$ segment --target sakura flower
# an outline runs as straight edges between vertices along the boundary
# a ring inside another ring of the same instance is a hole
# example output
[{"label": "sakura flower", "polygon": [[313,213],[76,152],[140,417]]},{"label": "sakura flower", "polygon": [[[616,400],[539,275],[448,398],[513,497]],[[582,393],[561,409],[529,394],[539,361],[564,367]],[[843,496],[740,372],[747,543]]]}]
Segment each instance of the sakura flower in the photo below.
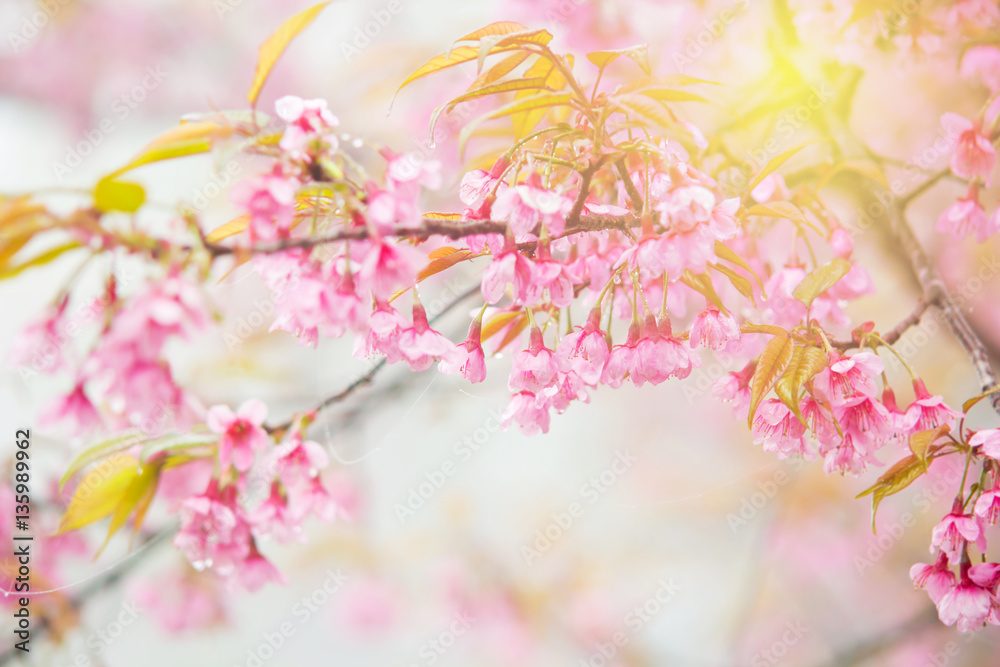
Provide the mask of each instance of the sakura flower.
[{"label": "sakura flower", "polygon": [[221,576],[228,576],[236,570],[237,565],[247,557],[250,551],[251,532],[245,513],[236,501],[236,487],[229,486],[220,491],[214,479],[204,494],[192,497],[183,502],[180,509],[181,527],[174,539],[174,545],[185,554],[195,569],[214,568]]},{"label": "sakura flower", "polygon": [[728,240],[732,238],[736,235],[738,228],[735,215],[740,206],[740,202],[739,198],[730,198],[718,203],[713,209],[708,221],[708,228],[716,239],[722,241]]},{"label": "sakura flower", "polygon": [[294,489],[289,489],[289,507],[290,515],[294,521],[300,522],[310,515],[325,521],[330,521],[340,515],[344,518],[349,518],[346,512],[342,511],[335,500],[325,488],[318,474],[309,480],[304,486],[300,486]]},{"label": "sakura flower", "polygon": [[548,253],[540,253],[533,266],[534,270],[534,278],[532,287],[527,298],[527,303],[535,303],[540,299],[542,290],[548,289],[549,299],[552,304],[560,308],[565,308],[571,304],[575,296],[572,278],[562,263],[540,256]]},{"label": "sakura flower", "polygon": [[282,483],[288,488],[299,487],[317,477],[320,471],[329,465],[329,458],[324,447],[315,441],[304,440],[300,431],[296,429],[291,432],[286,440],[276,446],[271,455],[272,466]]},{"label": "sakura flower", "polygon": [[702,345],[714,350],[722,350],[731,342],[739,341],[741,334],[739,326],[730,314],[723,315],[715,306],[708,306],[696,319],[691,329],[689,342],[692,348]]},{"label": "sakura flower", "polygon": [[995,151],[990,141],[973,122],[957,114],[948,112],[944,114],[941,119],[942,124],[946,131],[956,137],[957,141],[950,163],[952,171],[958,176],[964,179],[982,178],[989,185],[991,172],[995,162]]},{"label": "sakura flower", "polygon": [[529,392],[520,392],[512,397],[511,401],[501,418],[501,426],[506,429],[513,423],[517,424],[525,435],[534,435],[540,432],[544,434],[548,432],[550,418],[547,409],[539,405],[535,395]]},{"label": "sakura flower", "polygon": [[827,408],[811,396],[807,396],[800,403],[800,411],[806,424],[817,440],[825,447],[834,441],[838,436],[832,416]]},{"label": "sakura flower", "polygon": [[600,310],[596,308],[591,310],[586,324],[563,338],[557,347],[557,354],[563,359],[569,362],[572,368],[587,385],[596,386],[600,379],[610,353],[609,346],[604,334],[600,329]]},{"label": "sakura flower", "polygon": [[270,440],[267,433],[261,426],[266,418],[267,408],[264,403],[256,399],[251,399],[244,402],[235,413],[226,405],[216,405],[209,409],[206,418],[207,426],[215,433],[221,434],[218,447],[220,465],[225,469],[232,463],[238,471],[247,471],[253,462],[254,450],[264,449]]},{"label": "sakura flower", "polygon": [[[499,180],[510,164],[508,159],[501,157],[493,166],[489,172],[482,169],[478,169],[468,172],[463,176],[460,187],[460,200],[473,210],[482,206],[490,195],[496,188],[498,193],[507,189],[507,183]],[[489,211],[486,211],[488,217]]]},{"label": "sakura flower", "polygon": [[415,197],[418,185],[431,190],[435,190],[441,187],[442,179],[440,162],[435,160],[426,161],[420,153],[395,154],[387,149],[383,149],[382,153],[387,159],[386,178],[393,190],[399,192],[406,192]]},{"label": "sakura flower", "polygon": [[842,227],[836,227],[831,233],[828,241],[832,251],[838,257],[845,259],[850,259],[853,251],[853,240],[850,233]]},{"label": "sakura flower", "polygon": [[86,434],[101,424],[101,416],[85,392],[83,382],[78,382],[71,391],[45,410],[39,416],[39,420],[42,425],[48,426],[66,421],[71,424],[71,430],[81,434]]},{"label": "sakura flower", "polygon": [[546,409],[551,408],[560,414],[565,413],[572,401],[578,400],[585,403],[589,403],[589,396],[586,389],[587,385],[579,375],[573,370],[566,370],[558,373],[555,381],[543,390],[537,399]]},{"label": "sakura flower", "polygon": [[312,161],[315,150],[310,150],[309,143],[321,139],[325,148],[336,149],[338,143],[336,137],[331,130],[339,124],[338,119],[329,111],[325,99],[306,100],[293,96],[285,96],[276,101],[275,106],[277,115],[288,124],[279,142],[279,147],[293,159],[299,160]]},{"label": "sakura flower", "polygon": [[301,526],[294,518],[278,482],[273,482],[268,498],[248,514],[254,535],[260,538],[266,538],[273,537],[284,544],[293,540],[304,543],[306,539],[306,535]]},{"label": "sakura flower", "polygon": [[994,597],[989,591],[972,581],[968,576],[966,564],[963,568],[962,580],[941,598],[937,605],[939,618],[944,625],[957,625],[957,629],[961,632],[967,632],[981,627],[985,624],[993,605]]},{"label": "sakura flower", "polygon": [[931,554],[936,549],[947,555],[950,564],[955,565],[959,563],[966,542],[974,543],[981,552],[985,553],[986,547],[986,539],[979,519],[974,516],[969,516],[962,514],[959,509],[958,513],[953,512],[945,516],[942,520],[932,531]]},{"label": "sakura flower", "polygon": [[983,454],[992,458],[1000,460],[1000,429],[985,429],[977,432],[970,438],[969,444],[974,447],[981,446]]},{"label": "sakura flower", "polygon": [[749,384],[754,372],[755,365],[752,361],[740,371],[728,373],[717,380],[712,387],[712,393],[717,399],[731,402],[735,418],[745,421],[749,414],[750,393]]},{"label": "sakura flower", "polygon": [[415,249],[406,245],[388,242],[377,238],[371,244],[363,259],[357,275],[362,288],[370,290],[377,299],[387,299],[400,289],[411,287],[416,283],[417,268],[424,260],[423,256]]},{"label": "sakura flower", "polygon": [[237,184],[232,188],[231,195],[232,202],[250,215],[248,228],[252,242],[261,241],[272,241],[287,235],[295,212],[294,206],[298,182],[276,173],[262,175]]},{"label": "sakura flower", "polygon": [[755,416],[752,432],[755,444],[762,444],[764,451],[777,453],[778,458],[784,459],[793,454],[804,454],[807,450],[804,437],[805,433],[805,427],[785,404],[777,399],[769,399],[761,404]]},{"label": "sakura flower", "polygon": [[837,421],[841,426],[845,433],[852,435],[857,442],[874,447],[882,446],[892,433],[888,412],[880,402],[868,396],[862,395],[856,395],[845,400],[834,407],[834,413]]},{"label": "sakura flower", "polygon": [[951,234],[954,238],[961,239],[974,234],[979,243],[984,243],[997,229],[992,218],[988,217],[978,200],[976,186],[972,186],[966,198],[961,198],[947,207],[938,218],[935,228],[938,232]]},{"label": "sakura flower", "polygon": [[65,355],[69,337],[64,330],[67,325],[63,317],[66,300],[59,308],[50,308],[47,314],[20,331],[12,342],[8,356],[9,364],[16,366],[26,366],[37,372],[51,373],[56,372],[66,365]]},{"label": "sakura flower", "polygon": [[541,332],[537,326],[532,326],[530,333],[529,349],[517,352],[514,356],[508,387],[512,392],[520,391],[537,394],[544,388],[553,383],[561,367],[566,368],[568,364],[544,345]]},{"label": "sakura flower", "polygon": [[287,586],[288,580],[272,563],[261,555],[257,548],[255,543],[251,542],[250,551],[247,557],[238,563],[234,576],[231,580],[231,584],[237,584],[250,592],[255,592],[268,583],[274,583]]},{"label": "sakura flower", "polygon": [[830,365],[815,376],[813,383],[813,390],[818,397],[835,405],[855,396],[875,396],[877,389],[875,380],[884,370],[884,363],[876,354],[869,352],[860,352],[850,357],[844,357],[835,351],[831,354]]},{"label": "sakura flower", "polygon": [[[689,232],[693,230],[699,225],[709,223],[715,208],[715,196],[711,191],[701,185],[685,185],[676,188],[667,193],[664,199],[654,206],[655,210],[661,212],[668,223],[672,231],[679,232]],[[722,218],[731,217],[735,210],[731,201],[718,212]],[[729,227],[723,223],[722,228]]]},{"label": "sakura flower", "polygon": [[881,402],[888,412],[890,431],[887,440],[895,442],[906,442],[913,431],[919,418],[919,414],[915,411],[902,411],[897,405],[894,392],[890,387],[886,386],[883,391]]},{"label": "sakura flower", "polygon": [[634,368],[636,360],[636,347],[639,338],[640,326],[638,322],[633,321],[630,326],[625,345],[614,346],[611,351],[601,377],[601,383],[614,388],[620,387],[626,375]]},{"label": "sakura flower", "polygon": [[956,578],[949,566],[946,553],[941,553],[933,565],[918,563],[912,566],[910,570],[910,576],[915,588],[921,588],[925,589],[933,602],[937,605],[945,595],[956,586]]},{"label": "sakura flower", "polygon": [[821,448],[821,452],[824,456],[824,470],[828,476],[834,473],[858,475],[862,474],[873,459],[869,453],[866,445],[862,442],[857,442],[852,434],[847,433],[841,441],[834,446]]},{"label": "sakura flower", "polygon": [[415,302],[413,308],[413,326],[402,330],[399,335],[398,342],[398,347],[403,357],[409,364],[412,370],[419,371],[426,370],[436,361],[447,359],[452,363],[458,360],[458,352],[453,343],[429,326],[425,310],[419,302]]},{"label": "sakura flower", "polygon": [[992,44],[983,44],[967,48],[962,59],[960,71],[962,77],[967,80],[979,80],[992,93],[1000,92],[1000,48]]},{"label": "sakura flower", "polygon": [[482,382],[486,376],[485,356],[481,342],[481,319],[477,318],[470,326],[467,339],[457,346],[457,354],[442,358],[437,369],[441,372],[447,374],[458,372],[470,382],[475,383]]},{"label": "sakura flower", "polygon": [[399,336],[408,323],[404,317],[386,301],[378,301],[369,321],[368,331],[364,337],[357,340],[354,352],[356,356],[364,357],[379,354],[385,355],[386,359],[389,363],[396,363],[402,359],[403,355],[399,348]]},{"label": "sakura flower", "polygon": [[974,506],[974,514],[979,518],[994,526],[1000,518],[1000,487],[995,482],[993,488],[988,491],[984,491],[977,500]]},{"label": "sakura flower", "polygon": [[368,191],[367,200],[366,219],[371,223],[379,234],[393,234],[402,229],[410,229],[418,227],[421,223],[422,218],[415,198],[404,193],[372,187]]},{"label": "sakura flower", "polygon": [[522,305],[531,301],[531,291],[534,285],[535,271],[533,263],[523,256],[516,249],[510,248],[499,255],[494,257],[493,262],[485,269],[482,279],[482,293],[487,303],[492,304],[497,303],[503,296],[508,284],[513,286],[514,304]]},{"label": "sakura flower", "polygon": [[565,226],[565,217],[569,212],[571,204],[567,198],[552,191],[532,185],[517,185],[498,194],[492,208],[492,218],[496,220],[506,220],[516,239],[532,233],[539,223],[543,224],[551,236],[558,236],[563,233]]},{"label": "sakura flower", "polygon": [[911,404],[907,410],[908,415],[912,414],[916,415],[916,422],[914,427],[916,431],[935,429],[940,425],[945,424],[953,428],[961,414],[948,407],[941,396],[933,396],[929,394],[923,381],[918,379],[913,384],[916,396],[916,400]]}]

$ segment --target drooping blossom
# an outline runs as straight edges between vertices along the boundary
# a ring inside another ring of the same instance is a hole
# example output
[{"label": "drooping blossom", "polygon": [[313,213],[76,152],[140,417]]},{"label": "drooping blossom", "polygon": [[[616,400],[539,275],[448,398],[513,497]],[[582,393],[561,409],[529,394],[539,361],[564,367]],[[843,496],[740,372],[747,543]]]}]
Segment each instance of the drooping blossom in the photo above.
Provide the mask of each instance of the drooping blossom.
[{"label": "drooping blossom", "polygon": [[958,176],[964,179],[980,178],[990,185],[991,174],[996,158],[995,151],[989,138],[983,135],[980,128],[971,121],[957,114],[949,112],[942,115],[941,122],[946,131],[957,139],[950,163],[952,171]]},{"label": "drooping blossom", "polygon": [[214,405],[207,413],[206,422],[212,432],[220,434],[218,453],[220,465],[225,469],[231,464],[241,472],[249,469],[253,461],[255,451],[263,449],[268,444],[269,438],[262,425],[267,415],[267,405],[256,399],[251,399],[244,402],[235,413],[226,405]]}]

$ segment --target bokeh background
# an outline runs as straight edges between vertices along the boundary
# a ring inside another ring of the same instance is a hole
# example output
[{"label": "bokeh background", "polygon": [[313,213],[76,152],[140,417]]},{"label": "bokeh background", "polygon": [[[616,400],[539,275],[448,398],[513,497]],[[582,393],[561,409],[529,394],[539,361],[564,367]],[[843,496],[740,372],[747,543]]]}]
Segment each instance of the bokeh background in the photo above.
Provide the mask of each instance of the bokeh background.
[{"label": "bokeh background", "polygon": [[[930,530],[947,508],[949,470],[941,469],[883,505],[875,537],[869,501],[853,498],[875,478],[827,478],[819,462],[780,461],[754,447],[745,426],[711,395],[710,385],[736,363],[709,358],[685,383],[597,392],[553,421],[549,435],[531,438],[496,428],[508,398],[503,371],[474,387],[448,376],[389,372],[323,418],[314,431],[337,461],[329,477],[345,510],[335,523],[310,525],[308,544],[267,547],[290,583],[253,594],[229,592],[208,573],[195,573],[167,543],[130,553],[123,539],[93,561],[100,528],[61,574],[59,597],[77,601],[78,627],[36,638],[27,665],[226,665],[692,665],[996,665],[1000,643],[993,629],[968,637],[940,625],[925,593],[913,591],[907,570],[927,558]],[[2,0],[0,15],[0,193],[49,189],[53,204],[73,205],[75,188],[87,188],[187,113],[244,107],[259,44],[287,17],[313,3],[299,0]],[[261,109],[283,94],[325,98],[347,131],[444,164],[445,186],[428,210],[457,210],[456,186],[463,172],[453,140],[462,116],[433,144],[427,139],[428,114],[475,72],[464,69],[404,90],[388,115],[391,96],[408,72],[459,36],[496,19],[516,20],[554,32],[558,49],[621,47],[646,41],[658,73],[682,72],[727,83],[733,104],[776,65],[767,51],[775,10],[766,0],[732,2],[347,0],[332,4],[281,60],[263,93]],[[280,414],[312,404],[366,372],[347,341],[323,342],[315,352],[254,322],[267,292],[249,270],[209,289],[226,319],[196,343],[171,350],[180,378],[208,404],[261,396]],[[864,72],[851,125],[881,152],[904,161],[933,145],[943,110],[974,113],[983,96],[956,76],[954,59],[922,57],[897,48],[864,50]],[[950,277],[979,332],[994,346],[999,344],[997,245],[940,244],[932,233],[933,221],[958,190],[946,182],[923,197],[913,222]],[[220,224],[234,215],[225,193],[227,167],[246,177],[255,165],[215,157],[148,169],[136,175],[162,210],[147,223],[169,225],[172,204],[201,196],[205,215]],[[875,319],[887,328],[910,312],[917,296],[914,283],[876,226],[857,234],[858,259],[874,276],[878,293],[851,306],[854,320]],[[804,47],[798,55],[821,83],[824,61],[854,62],[871,41],[861,28],[845,35],[835,28],[854,3],[793,2]],[[906,357],[953,404],[976,392],[974,376],[945,327],[932,318],[903,338]],[[57,263],[0,284],[0,337],[5,347],[73,272],[73,262]],[[29,426],[60,382],[3,369],[0,381],[3,453],[16,429]],[[35,484],[54,479],[83,443],[71,434],[34,431]],[[470,275],[437,283],[437,308],[475,283]],[[463,306],[441,321],[444,333],[460,340],[469,317]],[[774,123],[747,133],[747,152],[782,129]],[[738,108],[706,111],[708,128]],[[251,332],[233,347],[225,338],[245,324]],[[845,224],[863,215],[845,196]],[[947,154],[929,155],[930,169],[947,164]],[[118,569],[123,574],[105,586],[92,585]],[[146,524],[168,525],[172,518],[161,513]]]}]

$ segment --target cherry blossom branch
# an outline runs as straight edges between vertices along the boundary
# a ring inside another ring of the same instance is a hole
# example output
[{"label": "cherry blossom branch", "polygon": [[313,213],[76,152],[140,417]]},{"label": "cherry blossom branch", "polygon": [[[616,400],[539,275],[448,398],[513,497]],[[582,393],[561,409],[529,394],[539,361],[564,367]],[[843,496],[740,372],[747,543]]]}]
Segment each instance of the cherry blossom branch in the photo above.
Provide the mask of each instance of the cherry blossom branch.
[{"label": "cherry blossom branch", "polygon": [[[932,304],[922,297],[918,301],[912,312],[889,331],[881,335],[882,340],[886,343],[891,345],[898,341],[906,331],[919,323],[923,316]],[[853,341],[831,341],[831,347],[835,348],[841,351],[851,350],[859,347],[859,342]]]},{"label": "cherry blossom branch", "polygon": [[[924,301],[940,309],[949,327],[969,356],[979,379],[981,388],[984,392],[997,385],[997,377],[990,361],[988,350],[972,328],[952,299],[943,280],[926,254],[915,234],[906,219],[906,206],[910,200],[898,201],[893,208],[890,216],[894,233],[922,290]],[[995,394],[992,401],[994,409],[1000,414],[1000,394]]]},{"label": "cherry blossom branch", "polygon": [[[453,240],[475,235],[496,234],[505,234],[508,228],[507,223],[488,220],[443,220],[435,218],[423,218],[419,227],[397,229],[392,235],[396,237],[423,239],[436,235],[444,236]],[[275,243],[258,245],[249,248],[231,247],[205,242],[205,247],[214,257],[239,253],[270,254],[296,248],[311,248],[327,244],[350,240],[365,240],[373,235],[366,226],[340,230],[326,236],[285,239]],[[575,221],[571,215],[567,220],[567,229],[558,238],[586,232],[613,230],[624,231],[640,224],[639,219],[634,216],[580,215]],[[534,247],[534,243],[523,244],[527,248]]]}]

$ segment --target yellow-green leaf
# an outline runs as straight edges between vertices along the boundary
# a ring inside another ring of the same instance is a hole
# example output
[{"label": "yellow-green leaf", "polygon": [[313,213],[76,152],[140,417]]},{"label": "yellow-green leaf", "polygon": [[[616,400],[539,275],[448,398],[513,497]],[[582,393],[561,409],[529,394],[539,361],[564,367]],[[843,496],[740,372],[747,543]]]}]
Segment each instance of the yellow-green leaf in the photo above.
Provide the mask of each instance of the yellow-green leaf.
[{"label": "yellow-green leaf", "polygon": [[756,307],[757,303],[753,291],[753,285],[749,280],[728,266],[720,264],[710,264],[709,267],[725,276],[739,293],[751,302]]},{"label": "yellow-green leaf", "polygon": [[101,555],[112,537],[126,522],[131,513],[136,510],[136,517],[134,529],[137,533],[145,513],[155,493],[159,479],[162,462],[151,464],[138,468],[114,509],[106,538],[95,556],[95,560]]},{"label": "yellow-green leaf", "polygon": [[758,360],[750,386],[751,398],[748,420],[748,425],[752,427],[756,409],[763,398],[770,390],[786,369],[793,355],[795,344],[786,331],[782,330],[780,334],[775,336],[765,347]]},{"label": "yellow-green leaf", "polygon": [[495,83],[471,90],[451,100],[447,104],[447,111],[451,111],[456,105],[464,101],[495,94],[506,92],[532,89],[534,90],[546,88],[546,77],[530,77],[528,78],[516,79]]},{"label": "yellow-green leaf", "polygon": [[921,463],[925,472],[928,467],[928,458],[929,454],[933,453],[932,447],[936,441],[949,433],[952,429],[946,424],[942,424],[935,428],[917,432],[910,435],[908,442],[910,450],[913,454]]},{"label": "yellow-green leaf", "polygon": [[850,271],[852,265],[847,260],[837,257],[828,263],[807,274],[793,291],[793,296],[809,308],[814,299],[831,287]]},{"label": "yellow-green leaf", "polygon": [[216,228],[206,235],[205,240],[209,243],[215,244],[229,237],[242,232],[246,230],[249,224],[250,214],[244,214]]},{"label": "yellow-green leaf", "polygon": [[735,264],[752,275],[758,284],[761,290],[763,299],[767,299],[767,295],[761,278],[745,260],[737,253],[720,241],[716,241],[714,246],[715,254],[720,258]]},{"label": "yellow-green leaf", "polygon": [[809,220],[799,208],[790,202],[784,201],[778,201],[762,204],[758,204],[751,207],[747,210],[747,214],[753,216],[784,218],[789,219],[801,226],[808,227],[815,231],[818,235],[823,236],[823,232],[812,222]]},{"label": "yellow-green leaf", "polygon": [[536,110],[549,109],[553,107],[569,105],[572,95],[568,93],[543,92],[521,99],[517,99],[472,121],[463,128],[459,136],[459,148],[460,154],[464,154],[465,145],[474,130],[484,121],[514,114]]},{"label": "yellow-green leaf", "polygon": [[754,189],[763,179],[775,171],[792,157],[806,147],[812,144],[823,141],[828,141],[830,138],[823,138],[808,141],[799,146],[784,152],[772,158],[749,184],[746,191],[748,193]]},{"label": "yellow-green leaf", "polygon": [[9,279],[19,274],[28,269],[46,264],[54,260],[66,252],[82,247],[80,241],[70,241],[45,251],[37,255],[18,264],[4,267],[0,271],[0,280]]},{"label": "yellow-green leaf", "polygon": [[877,531],[875,523],[878,506],[884,498],[899,492],[908,486],[926,471],[926,463],[921,461],[918,457],[911,455],[897,462],[888,471],[878,478],[875,484],[860,493],[855,497],[860,498],[870,494],[873,494],[872,525],[873,534]]},{"label": "yellow-green leaf", "polygon": [[197,427],[190,433],[166,435],[149,441],[143,447],[140,454],[140,462],[144,465],[163,452],[175,453],[201,447],[208,447],[217,443],[219,438],[218,434],[211,433],[206,427]]},{"label": "yellow-green leaf", "polygon": [[799,346],[794,349],[793,356],[787,368],[775,385],[775,392],[778,397],[795,415],[805,426],[805,420],[800,410],[799,399],[802,387],[819,372],[826,367],[828,359],[826,353],[820,348],[808,346]]},{"label": "yellow-green leaf", "polygon": [[422,269],[418,274],[418,282],[443,271],[474,256],[469,250],[456,250],[448,255],[432,259],[427,266]]},{"label": "yellow-green leaf", "polygon": [[964,402],[963,407],[963,413],[968,413],[971,409],[973,407],[982,400],[1000,391],[1000,385],[998,385]]},{"label": "yellow-green leaf", "polygon": [[232,128],[209,121],[181,123],[157,138],[140,151],[128,164],[109,175],[113,178],[140,166],[155,162],[209,152],[214,138],[227,136],[232,133]]},{"label": "yellow-green leaf", "polygon": [[782,335],[787,333],[785,329],[776,325],[757,324],[746,322],[748,323],[741,324],[741,333],[754,334],[758,333],[767,334],[774,336]]},{"label": "yellow-green leaf", "polygon": [[481,336],[481,342],[484,342],[490,338],[512,322],[515,318],[524,316],[524,312],[520,310],[497,313],[490,317],[482,327]]},{"label": "yellow-green leaf", "polygon": [[97,209],[104,212],[117,211],[131,213],[137,211],[145,201],[145,190],[140,184],[115,180],[111,177],[105,177],[98,182],[94,190],[94,204]]},{"label": "yellow-green leaf", "polygon": [[587,54],[588,60],[598,67],[602,69],[610,64],[620,56],[624,55],[636,62],[642,70],[648,76],[650,73],[650,69],[648,57],[648,47],[645,43],[622,49],[593,51]]},{"label": "yellow-green leaf", "polygon": [[464,36],[456,41],[476,41],[487,36],[502,35],[504,36],[521,32],[528,31],[528,28],[520,23],[508,21],[501,21],[492,23]]},{"label": "yellow-green leaf", "polygon": [[314,20],[319,13],[330,3],[324,2],[304,10],[287,20],[284,24],[261,45],[254,78],[247,98],[251,106],[255,106],[258,96],[274,65],[283,53],[291,41]]},{"label": "yellow-green leaf", "polygon": [[79,472],[88,466],[101,460],[122,452],[143,442],[144,438],[140,430],[134,429],[107,439],[102,440],[85,449],[71,461],[59,482],[59,488],[62,489],[65,484]]},{"label": "yellow-green leaf", "polygon": [[464,219],[461,213],[440,212],[427,212],[422,215],[423,218],[431,220],[450,221],[458,221]]},{"label": "yellow-green leaf", "polygon": [[619,93],[609,97],[609,102],[627,115],[633,120],[640,120],[648,124],[664,127],[669,127],[675,124],[675,118],[664,106],[639,94]]},{"label": "yellow-green leaf", "polygon": [[57,534],[75,530],[100,520],[110,515],[122,499],[127,489],[138,473],[138,461],[129,455],[120,455],[106,460],[84,476],[77,486],[69,505],[61,518]]},{"label": "yellow-green leaf", "polygon": [[728,314],[728,312],[715,290],[708,272],[697,274],[692,273],[689,269],[685,269],[680,281],[701,294],[714,305],[724,314]]},{"label": "yellow-green leaf", "polygon": [[470,91],[487,86],[497,81],[511,72],[533,55],[527,51],[518,51],[508,56],[478,76],[469,87],[467,90]]}]

